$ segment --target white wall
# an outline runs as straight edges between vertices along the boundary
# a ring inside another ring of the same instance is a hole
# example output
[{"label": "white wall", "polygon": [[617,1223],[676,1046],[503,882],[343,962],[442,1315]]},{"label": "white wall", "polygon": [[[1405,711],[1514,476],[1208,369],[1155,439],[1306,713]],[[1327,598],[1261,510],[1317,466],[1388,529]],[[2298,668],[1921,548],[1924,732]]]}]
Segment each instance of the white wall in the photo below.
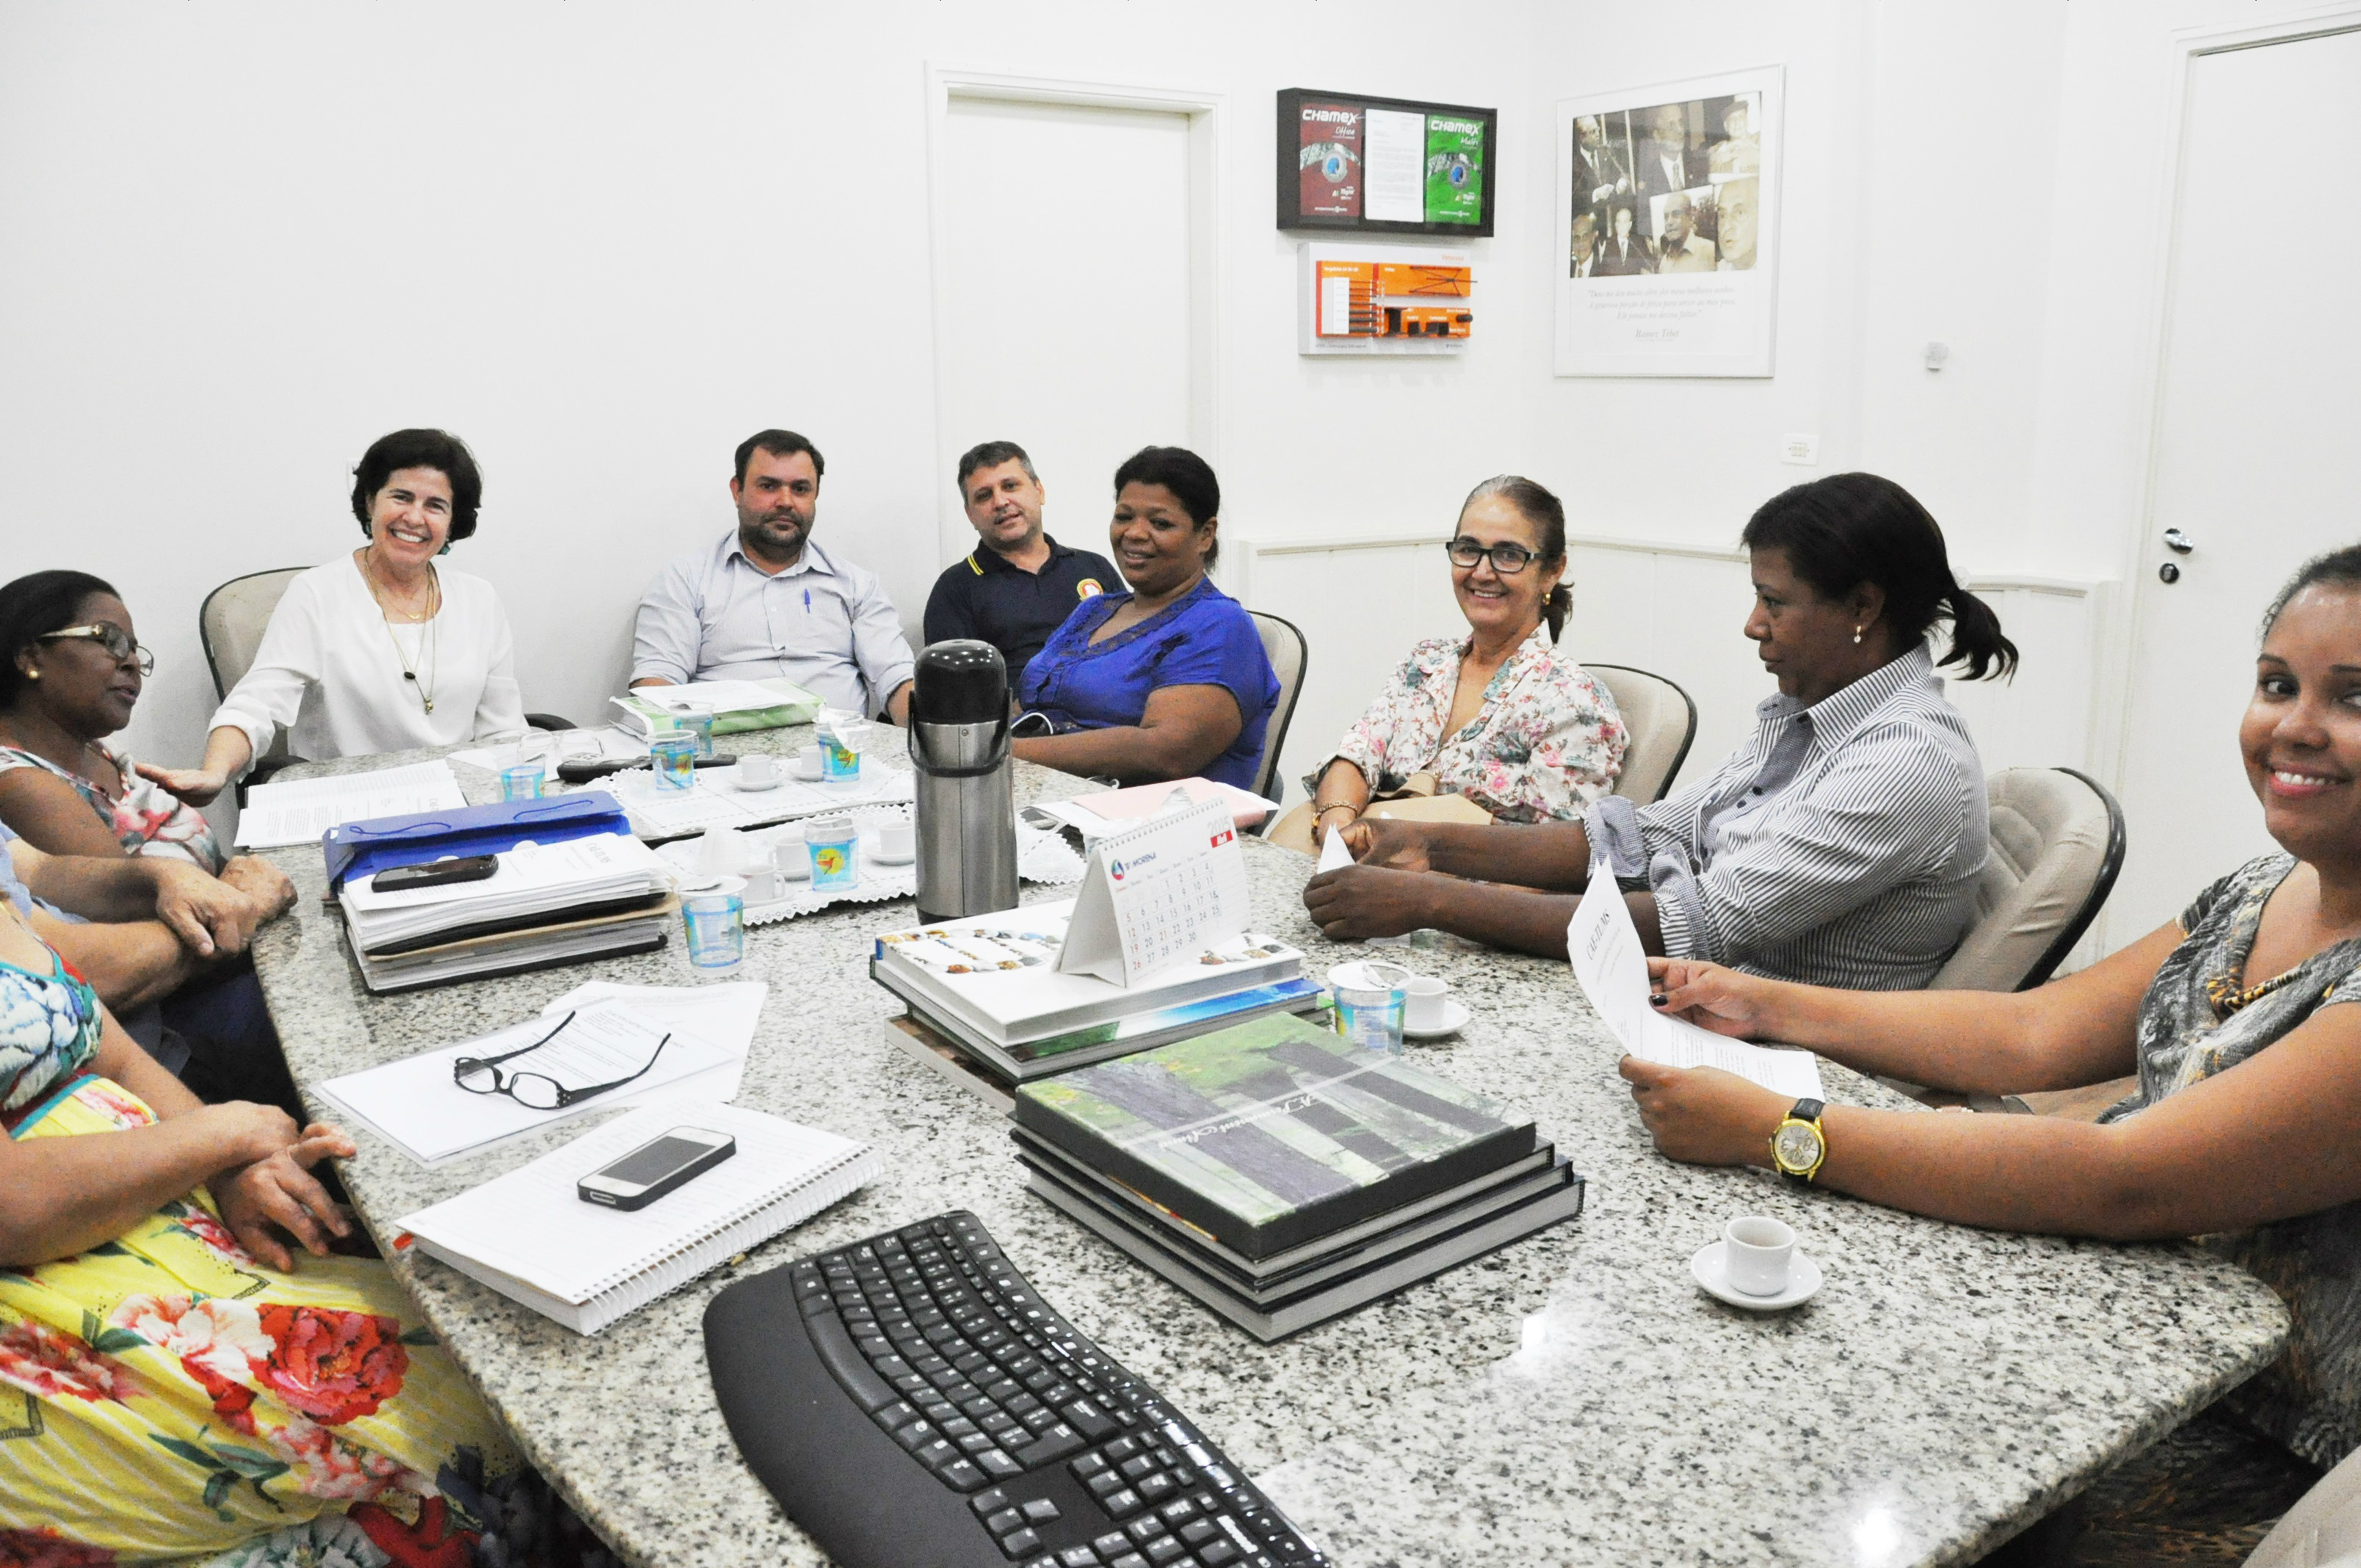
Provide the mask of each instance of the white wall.
[{"label": "white wall", "polygon": [[[0,574],[71,564],[115,576],[163,662],[128,740],[146,754],[191,755],[212,699],[193,633],[196,603],[214,581],[348,548],[347,469],[368,439],[402,422],[445,423],[474,443],[489,476],[483,534],[454,558],[500,584],[519,628],[528,703],[587,718],[622,674],[631,604],[664,560],[727,527],[727,453],[757,425],[800,427],[829,455],[820,535],[876,567],[913,621],[935,567],[947,433],[933,429],[925,65],[1210,93],[1224,103],[1216,441],[1229,529],[1268,540],[1433,532],[1477,477],[1519,468],[1561,490],[1580,534],[1726,548],[1754,505],[1784,485],[1850,466],[1886,471],[1928,500],[1965,571],[2000,576],[2121,577],[2137,515],[2171,28],[2293,13],[2286,0],[1692,0],[1680,5],[1494,4],[1442,51],[1401,50],[1433,12],[1405,0],[1014,5],[473,4],[424,0],[368,7],[236,0],[126,0],[109,6],[0,6]],[[1777,376],[1752,381],[1561,381],[1549,373],[1555,98],[1777,60],[1787,67]],[[1294,240],[1271,227],[1271,93],[1295,84],[1499,104],[1506,174],[1497,237],[1477,243],[1478,335],[1464,356],[1412,363],[1309,360],[1295,354]],[[1990,742],[2107,765],[2106,728],[2002,711],[1982,701]],[[1764,689],[1740,639],[1719,624],[1696,630],[1702,685],[1734,699]],[[1053,475],[1053,528],[1091,535],[1103,477]],[[1356,576],[1337,557],[1337,605],[1417,603],[1447,624],[1433,595]],[[1786,431],[1819,434],[1817,468],[1776,461]],[[1345,664],[1315,644],[1314,679],[1345,678]],[[1919,367],[1928,339],[1952,348],[1939,376]]]}]

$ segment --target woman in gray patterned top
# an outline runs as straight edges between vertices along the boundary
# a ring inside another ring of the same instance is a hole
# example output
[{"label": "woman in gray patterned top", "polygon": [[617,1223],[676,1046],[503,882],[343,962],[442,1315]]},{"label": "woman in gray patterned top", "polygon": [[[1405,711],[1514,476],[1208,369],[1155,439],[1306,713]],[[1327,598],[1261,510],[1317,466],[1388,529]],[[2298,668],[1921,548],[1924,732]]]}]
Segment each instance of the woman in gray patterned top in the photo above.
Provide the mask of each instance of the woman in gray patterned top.
[{"label": "woman in gray patterned top", "polygon": [[1342,831],[1359,863],[1313,877],[1303,894],[1307,908],[1330,939],[1361,939],[1429,927],[1518,949],[1562,957],[1575,901],[1599,860],[1629,892],[1632,916],[1649,952],[1717,961],[1770,977],[1865,989],[1906,990],[1929,981],[1971,923],[1976,883],[1989,848],[1982,768],[1960,715],[1945,700],[1927,640],[1938,621],[1950,622],[1945,663],[1972,680],[2013,672],[2017,655],[1990,608],[1955,581],[1938,525],[1899,484],[1857,472],[1795,487],[1760,507],[1743,531],[1757,600],[1744,628],[1779,691],[1758,707],[1754,735],[1712,774],[1653,806],[1608,795],[1576,821],[1493,828],[1365,818]]},{"label": "woman in gray patterned top", "polygon": [[[2330,1467],[2361,1443],[2361,1010],[2337,1004],[2361,1001],[2361,545],[2310,562],[2271,609],[2239,742],[2268,831],[2285,851],[2258,858],[2204,890],[2179,918],[2097,965],[2030,992],[1864,995],[1769,981],[1704,963],[1653,960],[1661,1007],[1721,1033],[1808,1047],[1852,1069],[1969,1092],[2050,1090],[2098,1083],[2137,1070],[2137,1090],[2092,1124],[2039,1117],[1926,1115],[1831,1107],[1817,1113],[1818,1184],[1940,1219],[2003,1229],[2128,1239],[2197,1236],[2268,1280],[2290,1304],[2295,1334],[2285,1358],[2232,1396],[2233,1408],[2309,1461]],[[1626,1058],[1622,1069],[1660,1151],[1681,1160],[1792,1168],[1815,1141],[1790,1128],[1777,1157],[1770,1142],[1791,1113],[1787,1101],[1726,1072],[1666,1069]]]}]

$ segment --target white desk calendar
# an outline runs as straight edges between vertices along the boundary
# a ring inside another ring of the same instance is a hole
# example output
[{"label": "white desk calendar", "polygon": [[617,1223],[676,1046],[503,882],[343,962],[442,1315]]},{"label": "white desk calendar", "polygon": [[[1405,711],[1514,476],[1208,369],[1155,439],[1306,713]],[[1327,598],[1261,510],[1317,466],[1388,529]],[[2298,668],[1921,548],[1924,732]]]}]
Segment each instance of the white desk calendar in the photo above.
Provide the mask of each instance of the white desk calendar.
[{"label": "white desk calendar", "polygon": [[1185,959],[1195,959],[1246,928],[1250,921],[1246,866],[1227,802],[1214,798],[1161,817],[1137,828],[1101,839],[1093,847],[1057,968],[1061,972],[1092,974],[1126,989],[1140,978]]}]

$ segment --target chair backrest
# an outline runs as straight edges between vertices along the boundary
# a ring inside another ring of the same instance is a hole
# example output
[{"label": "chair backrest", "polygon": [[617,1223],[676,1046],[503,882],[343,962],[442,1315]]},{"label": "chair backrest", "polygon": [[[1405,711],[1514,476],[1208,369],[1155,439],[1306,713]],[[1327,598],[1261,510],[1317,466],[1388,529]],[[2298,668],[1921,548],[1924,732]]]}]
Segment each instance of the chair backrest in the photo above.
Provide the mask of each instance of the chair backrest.
[{"label": "chair backrest", "polygon": [[2334,1466],[2280,1519],[2245,1563],[2244,1568],[2351,1568],[2361,1562],[2361,1452],[2355,1453]]},{"label": "chair backrest", "polygon": [[2073,769],[2012,768],[1994,773],[1987,779],[1990,852],[1976,892],[1976,918],[1954,954],[1930,982],[1930,988],[2003,992],[2030,989],[2046,981],[2082,937],[2111,891],[2124,858],[2125,835],[2123,813],[2111,793]]},{"label": "chair backrest", "polygon": [[1280,798],[1270,787],[1279,769],[1284,741],[1299,700],[1308,663],[1308,646],[1301,630],[1284,619],[1259,611],[1250,611],[1267,656],[1279,681],[1279,694],[1266,728],[1263,753],[1254,776],[1253,792],[1274,800]]},{"label": "chair backrest", "polygon": [[[308,567],[291,567],[250,574],[220,585],[206,597],[200,609],[200,639],[219,697],[225,698],[251,666],[272,614],[291,582]],[[282,728],[257,763],[264,767],[287,759],[289,736]]]},{"label": "chair backrest", "polygon": [[1683,688],[1668,678],[1631,667],[1586,663],[1582,666],[1613,696],[1629,737],[1622,769],[1613,793],[1645,806],[1667,794],[1690,749],[1698,724],[1696,706]]},{"label": "chair backrest", "polygon": [[293,567],[255,573],[228,581],[209,593],[200,609],[200,637],[219,697],[224,699],[251,666],[270,618],[290,583],[307,567]]}]

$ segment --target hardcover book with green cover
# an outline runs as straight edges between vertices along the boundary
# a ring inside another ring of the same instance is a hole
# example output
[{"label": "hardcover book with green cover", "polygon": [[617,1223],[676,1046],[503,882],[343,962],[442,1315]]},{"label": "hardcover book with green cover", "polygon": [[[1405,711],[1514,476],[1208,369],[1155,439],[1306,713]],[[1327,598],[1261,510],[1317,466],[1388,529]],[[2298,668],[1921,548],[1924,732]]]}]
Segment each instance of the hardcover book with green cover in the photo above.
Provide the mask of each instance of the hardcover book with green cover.
[{"label": "hardcover book with green cover", "polygon": [[1292,1015],[1270,1015],[1025,1086],[1016,1094],[1016,1121],[1037,1135],[1148,1197],[1247,1258],[1260,1259],[1501,1168],[1533,1151],[1538,1142],[1532,1118],[1388,1054],[1368,1050]]}]

